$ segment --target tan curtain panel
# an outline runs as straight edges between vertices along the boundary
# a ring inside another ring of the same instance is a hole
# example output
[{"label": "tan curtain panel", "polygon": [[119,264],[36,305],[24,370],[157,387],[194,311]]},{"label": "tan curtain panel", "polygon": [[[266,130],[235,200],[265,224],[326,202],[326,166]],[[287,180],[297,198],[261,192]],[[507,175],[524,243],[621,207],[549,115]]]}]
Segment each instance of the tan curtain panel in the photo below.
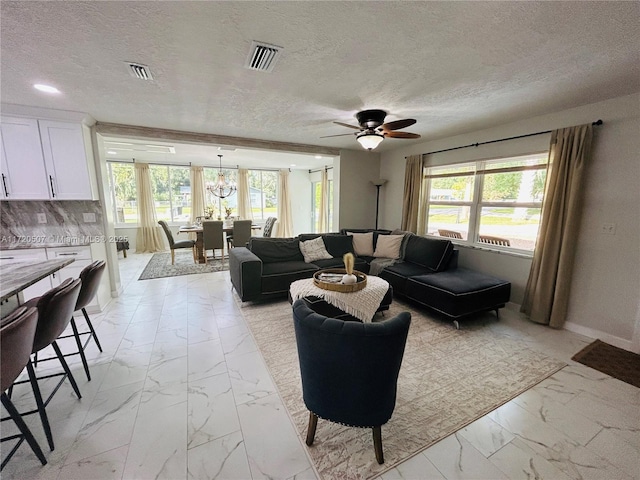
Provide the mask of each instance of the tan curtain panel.
[{"label": "tan curtain panel", "polygon": [[136,240],[136,253],[164,251],[165,247],[161,227],[157,224],[157,220],[153,196],[153,189],[152,185],[149,165],[135,162],[135,172],[137,195],[138,219],[138,226]]},{"label": "tan curtain panel", "polygon": [[565,321],[569,299],[572,274],[583,202],[583,183],[590,160],[592,137],[592,124],[576,126],[552,131],[549,158],[550,166],[547,176],[547,183],[542,210],[542,218],[535,251],[521,309],[534,322],[548,325],[555,328],[561,328]]},{"label": "tan curtain panel", "polygon": [[423,172],[423,164],[422,155],[414,155],[408,157],[406,161],[404,191],[401,229],[406,231],[417,232],[420,207],[420,196],[422,188]]},{"label": "tan curtain panel", "polygon": [[237,208],[238,217],[245,220],[253,219],[251,204],[250,190],[249,173],[247,169],[239,169],[238,173]]},{"label": "tan curtain panel", "polygon": [[321,182],[320,186],[321,190],[320,194],[319,219],[318,232],[328,232],[330,229],[328,215],[329,205],[329,201],[328,176],[327,169],[323,169],[321,172]]},{"label": "tan curtain panel", "polygon": [[277,217],[277,232],[276,236],[284,238],[291,237],[293,236],[293,224],[291,210],[291,202],[289,190],[289,172],[286,168],[279,171],[278,194]]}]

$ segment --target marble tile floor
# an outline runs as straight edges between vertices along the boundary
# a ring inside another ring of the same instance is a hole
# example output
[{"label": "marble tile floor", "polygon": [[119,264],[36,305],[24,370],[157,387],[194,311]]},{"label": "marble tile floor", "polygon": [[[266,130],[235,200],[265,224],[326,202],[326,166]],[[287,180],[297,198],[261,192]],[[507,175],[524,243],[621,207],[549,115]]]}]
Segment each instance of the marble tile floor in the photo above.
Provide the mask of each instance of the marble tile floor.
[{"label": "marble tile floor", "polygon": [[[131,255],[119,261],[124,294],[110,303],[101,314],[92,315],[105,352],[100,353],[92,342],[88,350],[93,379],[88,383],[77,357],[72,357],[72,368],[84,398],[76,399],[67,381],[47,408],[57,448],[50,453],[37,414],[26,417],[49,462],[42,467],[25,443],[2,471],[2,479],[313,479],[317,477],[305,452],[306,446],[296,433],[231,292],[228,272],[136,281],[151,255]],[[503,310],[499,321],[491,314],[477,320],[500,336],[508,337],[569,363],[567,367],[511,401],[382,475],[380,479],[640,479],[640,390],[571,361],[570,357],[592,340],[566,331],[556,331],[525,321],[515,311]],[[33,403],[28,385],[15,388],[14,402],[25,409]],[[39,364],[38,371],[56,368],[57,361]],[[2,423],[3,437],[14,428],[11,421]],[[8,442],[2,445],[3,459],[9,447]]]}]

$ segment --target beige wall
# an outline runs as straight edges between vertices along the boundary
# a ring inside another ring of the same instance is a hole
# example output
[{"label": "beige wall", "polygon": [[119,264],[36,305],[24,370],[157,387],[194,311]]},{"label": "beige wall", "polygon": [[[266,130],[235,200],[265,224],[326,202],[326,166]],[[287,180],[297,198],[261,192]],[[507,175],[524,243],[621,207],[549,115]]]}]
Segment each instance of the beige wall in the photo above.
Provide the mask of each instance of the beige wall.
[{"label": "beige wall", "polygon": [[[601,118],[605,124],[595,128],[593,158],[585,187],[585,204],[572,284],[561,287],[571,289],[571,295],[566,328],[636,351],[640,349],[640,229],[640,160],[640,93],[580,107],[463,135],[424,142],[381,155],[381,176],[390,180],[385,186],[381,225],[386,228],[399,227],[402,204],[405,156],[441,149],[591,122]],[[510,280],[514,287],[512,301],[520,303],[531,260],[464,247],[460,254],[461,265],[489,272]],[[428,156],[427,161],[433,165],[533,152],[548,148],[549,134]],[[602,225],[611,222],[617,227],[615,235],[602,234]]]},{"label": "beige wall", "polygon": [[[372,182],[380,177],[380,154],[363,150],[341,150],[340,158],[334,162],[334,196],[336,189],[339,191],[338,202],[339,221],[338,228],[371,228],[375,227],[376,189]],[[380,204],[382,209],[382,198]]]}]

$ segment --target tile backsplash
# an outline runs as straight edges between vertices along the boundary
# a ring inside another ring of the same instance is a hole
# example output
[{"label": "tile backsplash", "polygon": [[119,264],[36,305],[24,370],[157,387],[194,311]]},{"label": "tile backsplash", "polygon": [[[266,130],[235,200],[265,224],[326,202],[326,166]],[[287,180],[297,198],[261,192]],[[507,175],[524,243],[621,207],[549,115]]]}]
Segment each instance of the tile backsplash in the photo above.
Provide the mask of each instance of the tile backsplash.
[{"label": "tile backsplash", "polygon": [[0,249],[19,248],[37,248],[62,245],[84,245],[100,241],[104,236],[102,209],[100,201],[79,200],[75,201],[15,201],[0,201]]}]

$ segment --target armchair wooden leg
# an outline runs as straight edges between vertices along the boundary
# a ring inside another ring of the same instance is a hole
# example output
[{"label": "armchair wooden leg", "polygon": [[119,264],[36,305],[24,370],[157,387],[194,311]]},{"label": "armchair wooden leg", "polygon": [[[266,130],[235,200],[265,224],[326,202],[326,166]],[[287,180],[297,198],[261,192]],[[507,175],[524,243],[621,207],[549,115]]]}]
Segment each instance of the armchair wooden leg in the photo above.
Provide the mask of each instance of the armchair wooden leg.
[{"label": "armchair wooden leg", "polygon": [[310,414],[307,435],[306,439],[306,443],[309,447],[313,444],[318,420],[317,414],[316,416],[313,412],[310,412]]},{"label": "armchair wooden leg", "polygon": [[384,462],[382,442],[381,433],[381,426],[376,426],[378,427],[373,427],[373,436],[375,453],[376,459],[379,464],[383,464]]},{"label": "armchair wooden leg", "polygon": [[171,249],[171,262],[173,266],[175,263],[175,250],[173,249]]}]

